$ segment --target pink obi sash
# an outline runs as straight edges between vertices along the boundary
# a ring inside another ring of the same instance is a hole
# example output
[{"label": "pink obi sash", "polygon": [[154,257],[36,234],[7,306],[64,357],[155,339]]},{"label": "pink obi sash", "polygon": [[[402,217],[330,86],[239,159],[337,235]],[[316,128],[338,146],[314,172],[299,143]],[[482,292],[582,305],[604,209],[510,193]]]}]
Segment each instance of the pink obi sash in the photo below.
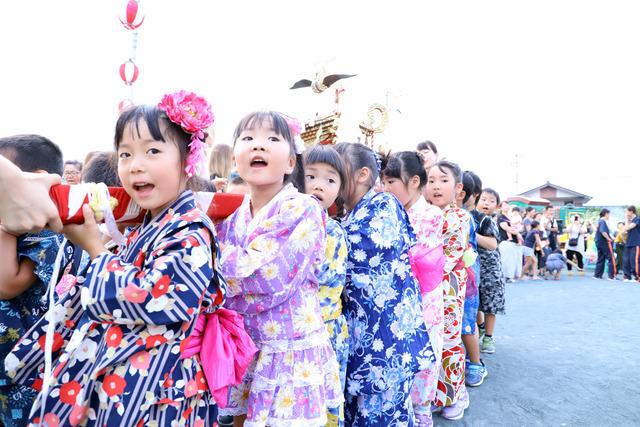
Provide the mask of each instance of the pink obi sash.
[{"label": "pink obi sash", "polygon": [[438,284],[442,282],[445,263],[445,257],[442,245],[430,248],[422,244],[417,244],[410,249],[409,254],[409,258],[412,270],[420,286],[420,293],[424,295],[436,288]]},{"label": "pink obi sash", "polygon": [[201,313],[197,319],[193,332],[181,349],[181,358],[184,359],[199,354],[204,373],[211,393],[219,407],[224,408],[228,402],[228,386],[239,384],[258,349],[244,328],[244,322],[242,316],[231,310],[221,308],[212,313]]}]

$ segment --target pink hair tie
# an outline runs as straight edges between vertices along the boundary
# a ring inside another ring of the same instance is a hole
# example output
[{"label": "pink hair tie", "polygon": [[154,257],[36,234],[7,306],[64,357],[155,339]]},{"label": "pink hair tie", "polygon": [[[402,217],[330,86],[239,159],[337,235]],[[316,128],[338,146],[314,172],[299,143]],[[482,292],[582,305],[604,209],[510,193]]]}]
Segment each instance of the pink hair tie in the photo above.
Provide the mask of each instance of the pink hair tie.
[{"label": "pink hair tie", "polygon": [[157,106],[168,115],[169,120],[178,125],[187,133],[191,134],[191,141],[189,145],[189,154],[187,158],[185,171],[189,177],[197,175],[199,166],[204,158],[204,150],[205,146],[204,141],[207,136],[206,129],[212,125],[214,121],[214,117],[210,105],[205,98],[197,96],[194,92],[180,91],[165,95]]}]

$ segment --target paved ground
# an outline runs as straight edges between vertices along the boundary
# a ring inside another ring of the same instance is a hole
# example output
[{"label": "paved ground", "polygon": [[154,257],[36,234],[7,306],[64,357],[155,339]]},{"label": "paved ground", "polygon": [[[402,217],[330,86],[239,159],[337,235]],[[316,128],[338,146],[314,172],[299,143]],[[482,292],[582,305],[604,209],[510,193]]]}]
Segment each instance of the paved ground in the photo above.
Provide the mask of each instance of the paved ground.
[{"label": "paved ground", "polygon": [[497,351],[492,355],[482,355],[490,373],[482,386],[470,390],[471,404],[463,420],[453,422],[445,420],[434,414],[435,426],[640,426],[640,294],[640,284],[596,280],[589,277],[571,278],[563,277],[563,281],[521,282],[507,285],[507,315],[498,317],[495,334]]}]

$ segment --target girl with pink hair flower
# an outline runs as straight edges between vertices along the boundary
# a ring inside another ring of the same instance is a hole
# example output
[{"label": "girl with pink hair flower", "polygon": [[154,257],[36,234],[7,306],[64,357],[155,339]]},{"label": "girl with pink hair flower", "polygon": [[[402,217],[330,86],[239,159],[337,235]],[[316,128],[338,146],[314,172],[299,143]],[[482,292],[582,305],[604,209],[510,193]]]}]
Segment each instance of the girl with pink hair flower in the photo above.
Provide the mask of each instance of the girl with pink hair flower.
[{"label": "girl with pink hair flower", "polygon": [[217,248],[213,223],[197,206],[195,196],[188,188],[189,178],[196,173],[203,153],[202,145],[207,127],[214,121],[211,109],[205,100],[192,93],[181,91],[164,97],[159,106],[137,106],[123,112],[116,123],[115,146],[118,156],[118,174],[124,188],[134,201],[148,212],[143,223],[128,234],[126,244],[112,253],[103,245],[93,212],[88,206],[83,206],[84,224],[65,226],[65,236],[90,254],[91,262],[76,283],[47,314],[25,335],[5,361],[5,368],[13,381],[37,388],[40,392],[31,411],[30,422],[35,425],[96,426],[167,426],[179,422],[191,426],[212,426],[215,422],[214,401],[205,378],[207,371],[198,354],[187,357],[182,353],[201,313],[213,313],[223,303],[226,286],[218,271]]}]

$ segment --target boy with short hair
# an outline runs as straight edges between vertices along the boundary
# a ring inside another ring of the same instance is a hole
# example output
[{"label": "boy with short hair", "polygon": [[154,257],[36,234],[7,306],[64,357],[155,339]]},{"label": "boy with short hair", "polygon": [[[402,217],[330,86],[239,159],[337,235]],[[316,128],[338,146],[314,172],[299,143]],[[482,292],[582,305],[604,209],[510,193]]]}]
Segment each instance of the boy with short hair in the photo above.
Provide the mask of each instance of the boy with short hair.
[{"label": "boy with short hair", "polygon": [[[37,233],[29,233],[16,237],[0,229],[0,297],[3,301],[0,307],[0,366],[4,366],[4,360],[15,344],[48,309],[47,287],[52,275],[56,256],[64,236],[47,230]],[[0,154],[12,161],[24,172],[44,172],[61,174],[63,170],[63,160],[60,148],[48,139],[37,135],[19,135],[0,139]],[[4,370],[0,368],[0,420],[5,427],[14,427],[26,425],[36,391],[28,387],[11,383]],[[64,262],[71,258],[65,253]]]},{"label": "boy with short hair", "polygon": [[[493,337],[497,314],[505,314],[505,279],[503,273],[501,256],[497,247],[487,246],[482,246],[479,252],[481,269],[479,289],[480,303],[480,311],[484,313],[484,319],[479,327],[484,330],[481,346],[481,352],[488,353],[495,353],[495,342]],[[490,188],[486,188],[482,190],[478,206],[479,211],[491,218],[500,204],[500,196],[496,191]],[[497,224],[489,223],[486,228],[480,227],[481,232],[487,239],[491,238],[499,241],[499,232]]]}]

